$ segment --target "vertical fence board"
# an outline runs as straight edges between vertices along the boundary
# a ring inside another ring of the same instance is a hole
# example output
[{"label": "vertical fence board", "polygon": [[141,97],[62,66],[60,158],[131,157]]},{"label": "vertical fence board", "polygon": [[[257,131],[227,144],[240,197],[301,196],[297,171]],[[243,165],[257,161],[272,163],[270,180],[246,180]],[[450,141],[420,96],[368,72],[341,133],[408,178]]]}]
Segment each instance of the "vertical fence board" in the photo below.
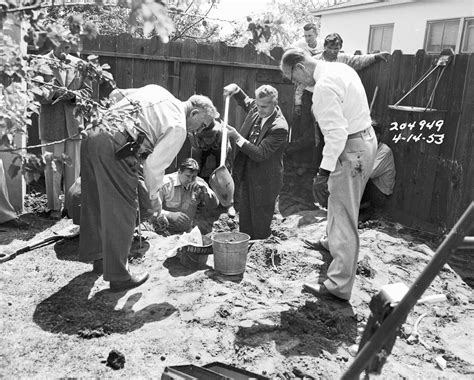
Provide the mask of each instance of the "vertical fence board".
[{"label": "vertical fence board", "polygon": [[451,159],[455,149],[456,131],[459,125],[460,110],[460,106],[455,104],[462,102],[467,60],[465,56],[457,56],[454,60],[447,68],[441,81],[439,88],[436,92],[435,97],[435,104],[437,108],[447,110],[447,112],[439,115],[439,119],[444,119],[444,124],[441,130],[434,133],[444,134],[444,139],[443,143],[440,147],[440,154],[438,162],[438,168],[433,191],[434,196],[432,201],[429,219],[432,223],[439,225],[441,229],[446,229],[446,222],[452,208],[458,209],[461,203],[460,184],[462,180],[461,166]]},{"label": "vertical fence board", "polygon": [[464,86],[459,86],[462,91],[461,113],[459,119],[459,132],[453,156],[453,160],[456,164],[457,169],[460,165],[462,175],[462,179],[460,183],[453,181],[453,188],[459,186],[461,194],[461,200],[459,206],[451,208],[447,220],[447,225],[450,226],[454,224],[459,216],[474,199],[474,54],[471,54],[468,58],[466,66],[466,78]]},{"label": "vertical fence board", "polygon": [[[134,73],[133,66],[133,59],[125,57],[117,57],[116,62],[117,77],[116,79],[118,88],[129,88],[133,87],[133,77]],[[117,37],[117,52],[130,52],[133,48],[135,41],[129,34],[123,34]]]},{"label": "vertical fence board", "polygon": [[[224,67],[220,66],[213,66],[211,72],[211,79],[210,77],[211,89],[209,95],[214,102],[217,108],[221,113],[223,118],[224,109],[223,90],[223,87],[230,83],[226,82],[225,75],[225,71]],[[212,59],[218,62],[227,60],[227,54],[228,48],[226,44],[221,42],[217,42],[212,45],[213,47]],[[230,117],[229,123],[235,127],[235,119]]]},{"label": "vertical fence board", "polygon": [[[138,59],[133,59],[133,73],[132,84],[134,88],[138,88],[151,83],[151,76],[149,72],[149,60],[137,58]],[[148,53],[148,49],[150,45],[150,40],[140,39],[135,39],[131,45],[130,53],[143,55]]]},{"label": "vertical fence board", "polygon": [[[181,68],[182,64],[178,61],[168,62],[169,72],[169,86],[168,88],[173,95],[177,97],[179,96],[180,78]],[[179,41],[176,41],[169,45],[169,54],[170,58],[175,57],[181,57],[182,52],[183,42]]]},{"label": "vertical fence board", "polygon": [[[190,63],[181,63],[181,70],[179,74],[179,91],[178,98],[184,101],[196,92],[196,64]],[[181,57],[186,58],[196,58],[197,54],[197,43],[193,40],[189,39],[183,42]],[[191,156],[191,146],[188,138],[186,140],[178,155],[177,160],[178,165],[183,160]]]},{"label": "vertical fence board", "polygon": [[[168,88],[170,70],[169,72],[169,62],[159,61],[154,60],[149,62],[150,70],[149,70],[151,82],[167,88]],[[152,56],[169,56],[169,45],[162,42],[159,37],[155,37],[150,40],[149,51]]]},{"label": "vertical fence board", "polygon": [[[94,41],[96,46],[91,49],[95,50],[107,52],[117,52],[117,45],[116,47],[117,40],[117,36],[100,36]],[[113,75],[116,82],[117,80],[117,67],[116,63],[117,59],[114,57],[102,56],[104,57],[99,57],[99,62],[102,64],[108,63],[110,67],[110,71]],[[114,88],[106,83],[100,83],[99,86],[99,97],[107,97]]]},{"label": "vertical fence board", "polygon": [[[215,65],[197,65],[196,70],[196,93],[208,96],[213,99],[211,95],[212,81],[212,72]],[[213,45],[203,44],[199,44],[197,48],[197,59],[212,59],[213,55]]]}]

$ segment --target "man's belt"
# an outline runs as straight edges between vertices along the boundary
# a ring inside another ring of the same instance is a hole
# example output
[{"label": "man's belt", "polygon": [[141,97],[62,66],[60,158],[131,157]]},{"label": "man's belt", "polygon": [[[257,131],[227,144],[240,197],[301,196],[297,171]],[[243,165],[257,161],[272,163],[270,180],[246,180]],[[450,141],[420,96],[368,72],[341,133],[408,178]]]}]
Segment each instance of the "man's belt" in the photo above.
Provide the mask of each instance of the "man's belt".
[{"label": "man's belt", "polygon": [[125,129],[122,133],[127,137],[126,143],[119,148],[115,153],[116,159],[123,159],[130,156],[137,155],[142,144],[145,138],[145,134],[139,131],[135,140]]},{"label": "man's belt", "polygon": [[368,135],[369,136],[374,133],[373,131],[373,127],[371,126],[361,131],[351,134],[348,135],[347,139],[352,139],[360,137],[361,138]]}]

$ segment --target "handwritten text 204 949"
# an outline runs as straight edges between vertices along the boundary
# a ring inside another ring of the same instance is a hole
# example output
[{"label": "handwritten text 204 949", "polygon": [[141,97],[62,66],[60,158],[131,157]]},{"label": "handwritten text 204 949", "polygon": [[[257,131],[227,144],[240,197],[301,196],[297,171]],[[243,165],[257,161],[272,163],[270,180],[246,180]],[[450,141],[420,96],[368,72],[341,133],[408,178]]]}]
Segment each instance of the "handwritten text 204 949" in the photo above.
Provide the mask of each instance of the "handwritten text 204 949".
[{"label": "handwritten text 204 949", "polygon": [[[395,121],[390,124],[390,131],[396,131],[400,132],[393,136],[392,140],[395,144],[401,141],[410,142],[416,142],[423,141],[429,144],[433,143],[439,145],[443,143],[445,134],[440,132],[444,124],[444,120],[435,120],[431,121],[421,120],[419,121],[414,121],[410,123],[405,122],[400,124]],[[405,133],[409,131],[409,134]],[[436,133],[429,133],[434,132]]]}]

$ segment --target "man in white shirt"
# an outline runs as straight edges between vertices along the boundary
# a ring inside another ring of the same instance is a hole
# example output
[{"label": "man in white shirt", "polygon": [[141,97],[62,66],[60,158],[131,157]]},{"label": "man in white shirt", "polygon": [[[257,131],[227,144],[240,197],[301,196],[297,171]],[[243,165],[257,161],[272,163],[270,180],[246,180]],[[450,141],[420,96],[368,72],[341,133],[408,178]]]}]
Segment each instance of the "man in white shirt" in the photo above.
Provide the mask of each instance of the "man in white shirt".
[{"label": "man in white shirt", "polygon": [[308,23],[303,26],[304,34],[304,38],[297,41],[290,47],[295,48],[300,48],[305,50],[312,55],[314,55],[318,52],[317,47],[317,41],[318,33],[317,26],[313,23]]},{"label": "man in white shirt", "polygon": [[219,115],[209,98],[195,94],[184,102],[177,99],[165,89],[157,85],[148,85],[138,89],[114,90],[110,97],[116,101],[109,111],[114,116],[123,119],[134,116],[137,122],[134,129],[106,130],[102,125],[89,130],[81,148],[81,181],[82,188],[80,221],[81,225],[81,234],[79,248],[79,256],[82,261],[94,261],[94,272],[104,274],[104,280],[109,281],[111,291],[120,291],[139,286],[147,280],[148,274],[138,276],[129,273],[127,260],[135,227],[138,205],[137,196],[139,160],[144,158],[143,167],[144,181],[149,194],[152,207],[158,214],[161,210],[160,199],[157,192],[163,184],[165,171],[180,150],[188,133],[205,128]]},{"label": "man in white shirt", "polygon": [[333,296],[342,300],[349,300],[355,278],[359,249],[359,238],[357,228],[359,207],[363,192],[373,168],[377,145],[377,141],[372,127],[368,103],[364,88],[358,75],[353,69],[342,63],[328,63],[315,59],[302,49],[290,49],[284,53],[281,62],[281,69],[284,75],[295,83],[301,83],[307,86],[314,86],[312,111],[320,127],[325,143],[322,159],[318,173],[313,182],[313,192],[320,205],[328,208],[327,229],[327,238],[320,241],[321,245],[329,251],[333,258],[327,272],[327,279],[321,284],[311,287],[316,294],[322,296]]}]

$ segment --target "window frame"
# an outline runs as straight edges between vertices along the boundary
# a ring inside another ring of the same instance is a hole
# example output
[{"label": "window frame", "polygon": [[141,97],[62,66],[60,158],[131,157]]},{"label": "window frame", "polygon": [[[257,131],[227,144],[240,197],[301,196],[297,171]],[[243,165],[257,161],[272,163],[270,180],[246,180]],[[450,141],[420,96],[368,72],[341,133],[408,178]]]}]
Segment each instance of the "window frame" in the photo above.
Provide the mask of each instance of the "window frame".
[{"label": "window frame", "polygon": [[[369,25],[369,32],[367,49],[367,53],[371,53],[374,49],[369,49],[371,48],[371,42],[373,34],[374,33],[372,33],[375,28],[380,28],[391,27],[392,31],[392,37],[390,43],[390,48],[388,49],[389,53],[392,49],[393,36],[394,32],[394,27],[395,23],[386,23],[382,24],[375,24]],[[383,41],[383,33],[382,35],[382,43]],[[381,49],[380,49],[381,52],[383,50]],[[375,49],[375,50],[379,50],[378,49]]]},{"label": "window frame", "polygon": [[[432,24],[439,23],[443,22],[444,23],[452,21],[458,21],[458,29],[456,38],[455,43],[454,53],[458,54],[460,50],[461,39],[463,34],[465,17],[459,17],[455,18],[439,19],[431,20],[427,20],[425,30],[425,37],[424,41],[423,48],[427,54],[440,54],[444,49],[437,51],[428,50],[428,45],[430,25]],[[443,30],[443,37],[444,35],[444,28]]]},{"label": "window frame", "polygon": [[473,22],[473,26],[472,26],[474,29],[474,17],[465,17],[463,18],[462,19],[462,32],[460,44],[459,49],[459,53],[462,54],[470,54],[474,53],[474,50],[469,52],[469,51],[464,50],[464,45],[466,41],[467,31],[467,27],[469,22]]}]

